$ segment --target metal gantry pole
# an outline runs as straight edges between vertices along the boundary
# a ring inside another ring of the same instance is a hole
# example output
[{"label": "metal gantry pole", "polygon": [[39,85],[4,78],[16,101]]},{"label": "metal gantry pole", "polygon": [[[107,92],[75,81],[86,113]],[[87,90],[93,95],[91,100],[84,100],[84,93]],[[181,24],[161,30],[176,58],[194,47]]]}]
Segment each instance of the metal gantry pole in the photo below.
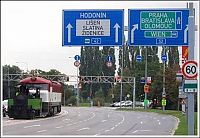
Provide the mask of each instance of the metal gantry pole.
[{"label": "metal gantry pole", "polygon": [[[165,60],[163,60],[163,88],[162,97],[163,99],[166,95],[165,88]],[[163,105],[162,107],[163,113],[165,110],[165,105]],[[165,56],[165,46],[163,46],[163,52]]]},{"label": "metal gantry pole", "polygon": [[[195,23],[194,14],[193,3],[189,3],[189,10],[188,27],[188,41],[189,47],[188,45],[189,53],[188,60],[194,60],[194,53],[195,37]],[[188,135],[194,135],[194,92],[188,92],[187,95],[188,99],[187,102],[188,106],[187,106],[188,108],[188,112],[187,110],[188,116],[187,114],[188,130]]]},{"label": "metal gantry pole", "polygon": [[[145,85],[147,85],[147,45],[145,48],[145,54],[146,58],[145,63]],[[145,91],[145,94],[144,103],[147,99],[147,93]],[[144,104],[144,108],[147,109],[147,106],[145,102]]]},{"label": "metal gantry pole", "polygon": [[12,98],[11,97],[10,90],[10,79],[9,74],[10,70],[9,72],[9,66],[7,66],[8,68],[8,99]]}]

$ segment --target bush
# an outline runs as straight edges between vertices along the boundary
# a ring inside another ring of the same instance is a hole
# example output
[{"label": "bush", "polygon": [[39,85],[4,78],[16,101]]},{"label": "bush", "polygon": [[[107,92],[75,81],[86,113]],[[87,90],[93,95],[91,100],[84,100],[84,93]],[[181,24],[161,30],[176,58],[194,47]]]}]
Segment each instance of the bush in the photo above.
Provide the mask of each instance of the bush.
[{"label": "bush", "polygon": [[98,101],[100,104],[100,106],[104,106],[105,102],[104,98],[97,97],[93,99],[93,104],[94,106],[98,106]]},{"label": "bush", "polygon": [[71,96],[67,101],[68,106],[69,104],[76,105],[77,99],[76,101],[76,96]]}]

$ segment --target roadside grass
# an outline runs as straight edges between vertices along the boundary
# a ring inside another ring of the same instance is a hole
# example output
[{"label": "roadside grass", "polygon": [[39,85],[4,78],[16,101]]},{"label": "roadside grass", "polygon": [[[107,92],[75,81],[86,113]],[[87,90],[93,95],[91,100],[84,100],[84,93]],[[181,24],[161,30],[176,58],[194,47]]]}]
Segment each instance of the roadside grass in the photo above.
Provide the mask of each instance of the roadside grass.
[{"label": "roadside grass", "polygon": [[90,103],[80,103],[80,106],[83,107],[90,107]]},{"label": "roadside grass", "polygon": [[[162,110],[158,109],[140,109],[124,108],[118,108],[115,110],[130,111],[134,111],[149,112],[153,112],[161,114],[170,115],[174,116],[180,119],[178,120],[180,121],[178,125],[178,127],[175,131],[174,135],[188,135],[187,120],[186,115],[183,115],[181,111],[170,110],[166,110],[163,112]],[[196,111],[194,115],[196,116],[194,117],[195,121],[194,119],[195,127],[194,127],[195,129],[195,135],[197,135],[198,128],[197,127],[197,113]]]}]

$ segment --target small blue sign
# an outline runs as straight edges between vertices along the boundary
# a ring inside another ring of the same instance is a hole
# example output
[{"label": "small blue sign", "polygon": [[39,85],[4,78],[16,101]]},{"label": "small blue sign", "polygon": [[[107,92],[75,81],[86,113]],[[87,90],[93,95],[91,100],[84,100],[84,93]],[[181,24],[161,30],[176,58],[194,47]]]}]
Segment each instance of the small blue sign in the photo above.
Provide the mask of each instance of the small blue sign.
[{"label": "small blue sign", "polygon": [[187,46],[188,44],[188,24],[189,10],[187,9],[158,9],[160,10],[154,9],[143,9],[139,10],[129,9],[129,13],[128,30],[128,42],[129,46]]},{"label": "small blue sign", "polygon": [[163,55],[162,54],[161,59],[163,62],[167,61],[167,55]]},{"label": "small blue sign", "polygon": [[145,79],[146,78],[142,77],[141,76],[140,83],[145,83]]},{"label": "small blue sign", "polygon": [[101,9],[103,10],[63,10],[63,14],[62,39],[62,45],[65,46],[122,46],[124,43],[124,38],[123,40],[124,32],[124,10],[117,9],[113,10],[105,10]]},{"label": "small blue sign", "polygon": [[112,56],[108,55],[107,57],[107,61],[112,61]]},{"label": "small blue sign", "polygon": [[137,55],[136,58],[137,61],[141,61],[142,60],[142,56],[141,55]]},{"label": "small blue sign", "polygon": [[80,60],[80,56],[79,55],[75,55],[74,59],[77,61]]}]

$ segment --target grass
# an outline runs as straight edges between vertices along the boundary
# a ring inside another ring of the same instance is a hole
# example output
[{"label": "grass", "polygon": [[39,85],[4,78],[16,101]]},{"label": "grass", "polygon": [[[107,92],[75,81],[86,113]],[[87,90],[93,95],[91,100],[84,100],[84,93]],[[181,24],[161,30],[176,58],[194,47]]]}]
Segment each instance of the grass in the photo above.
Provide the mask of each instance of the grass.
[{"label": "grass", "polygon": [[[178,127],[175,131],[174,135],[188,135],[187,120],[186,115],[183,115],[181,111],[169,110],[165,110],[165,112],[161,111],[163,110],[155,109],[136,109],[120,108],[122,109],[118,108],[117,110],[130,111],[134,111],[149,112],[153,112],[167,115],[171,115],[176,117],[179,118],[179,122],[180,121],[178,125]],[[194,121],[195,125],[194,129],[195,127],[195,135],[197,135],[198,128],[197,127],[197,113],[196,111],[194,115],[196,116],[194,118],[195,120]]]},{"label": "grass", "polygon": [[83,107],[90,107],[90,103],[80,103],[80,106]]}]

